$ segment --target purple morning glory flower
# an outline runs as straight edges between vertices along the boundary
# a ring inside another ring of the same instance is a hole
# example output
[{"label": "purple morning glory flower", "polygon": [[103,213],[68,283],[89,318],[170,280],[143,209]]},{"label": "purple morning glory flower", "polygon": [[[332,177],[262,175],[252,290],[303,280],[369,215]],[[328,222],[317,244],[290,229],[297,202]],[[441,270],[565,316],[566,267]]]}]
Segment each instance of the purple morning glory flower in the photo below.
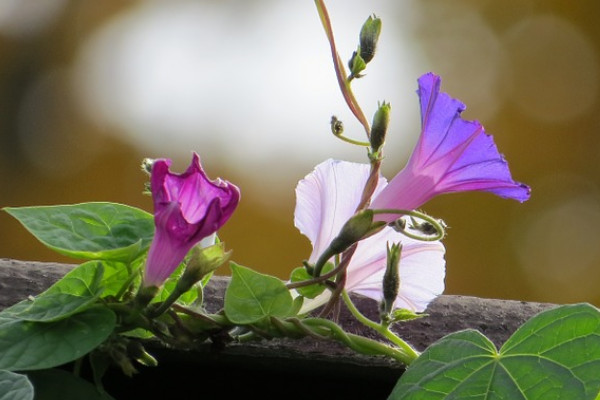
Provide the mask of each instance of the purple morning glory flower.
[{"label": "purple morning glory flower", "polygon": [[[510,198],[522,202],[530,198],[530,187],[513,180],[506,161],[499,152],[491,136],[485,133],[483,126],[478,121],[467,121],[462,119],[460,113],[466,109],[464,104],[445,93],[440,93],[441,78],[432,73],[428,73],[421,76],[418,81],[419,86],[418,93],[421,105],[422,131],[415,148],[405,168],[396,175],[379,195],[373,198],[372,208],[416,209],[435,196],[444,193],[467,191],[487,191],[504,198]],[[391,214],[384,219],[391,220],[397,218]]]},{"label": "purple morning glory flower", "polygon": [[[445,272],[444,247],[440,241],[424,242],[411,239],[387,226],[376,234],[359,242],[353,257],[348,265],[345,289],[349,292],[358,293],[379,301],[383,298],[382,284],[387,258],[387,243],[402,242],[403,247],[399,267],[400,285],[394,308],[404,308],[417,312],[423,311],[432,300],[443,292]],[[360,201],[363,188],[371,171],[369,165],[334,160],[330,159],[316,166],[315,170],[298,183],[296,190],[297,200],[295,212],[295,226],[312,242],[313,250],[308,261],[314,263],[337,235],[346,221],[353,216]],[[307,312],[325,303],[331,292],[327,291],[313,300],[306,299],[301,312]],[[387,183],[382,176],[376,189],[375,196],[384,190]]]},{"label": "purple morning glory flower", "polygon": [[143,282],[145,286],[161,286],[183,260],[192,247],[202,240],[214,241],[214,234],[231,216],[238,204],[240,196],[239,189],[231,183],[218,179],[214,181],[208,179],[200,164],[199,156],[194,152],[191,164],[183,174],[177,174],[170,171],[171,160],[163,159],[156,160],[153,164],[151,174],[151,189],[154,206],[155,234],[149,250]]}]

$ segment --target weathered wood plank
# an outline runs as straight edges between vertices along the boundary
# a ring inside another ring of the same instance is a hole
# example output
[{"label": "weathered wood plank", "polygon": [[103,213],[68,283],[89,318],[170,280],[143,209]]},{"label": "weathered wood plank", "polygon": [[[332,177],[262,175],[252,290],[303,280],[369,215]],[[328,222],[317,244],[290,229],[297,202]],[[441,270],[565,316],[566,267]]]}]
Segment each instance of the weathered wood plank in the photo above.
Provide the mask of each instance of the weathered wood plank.
[{"label": "weathered wood plank", "polygon": [[[202,371],[206,378],[213,381],[221,379],[224,385],[228,382],[223,376],[252,380],[275,375],[279,376],[316,377],[333,382],[353,383],[345,388],[352,394],[358,394],[364,389],[366,394],[375,394],[373,385],[379,387],[380,393],[389,393],[393,384],[402,373],[404,367],[381,357],[370,357],[357,354],[336,343],[306,338],[300,340],[282,339],[229,345],[222,349],[216,349],[208,344],[191,353],[158,348],[151,349],[160,361],[161,368],[148,369],[130,379],[113,374],[106,387],[116,385],[123,394],[130,388],[139,396],[140,383],[152,394],[160,388],[152,389],[153,382],[160,379],[156,374],[165,374],[165,369],[181,377],[190,370]],[[499,346],[525,321],[539,312],[555,306],[551,304],[444,295],[435,300],[427,310],[428,317],[395,325],[394,331],[418,349],[422,350],[446,334],[469,328],[480,330]],[[0,259],[0,310],[29,296],[40,293],[74,267],[74,265]],[[205,303],[210,312],[214,312],[221,308],[229,277],[214,277],[205,293]],[[348,332],[357,333],[372,338],[379,337],[355,321],[346,309],[341,309],[337,320]],[[359,309],[373,319],[377,319],[377,303],[365,298],[355,298]],[[284,389],[271,381],[273,393]],[[338,387],[332,395],[342,395]],[[369,388],[363,387],[365,382],[370,382]],[[161,388],[169,387],[163,382]]]}]

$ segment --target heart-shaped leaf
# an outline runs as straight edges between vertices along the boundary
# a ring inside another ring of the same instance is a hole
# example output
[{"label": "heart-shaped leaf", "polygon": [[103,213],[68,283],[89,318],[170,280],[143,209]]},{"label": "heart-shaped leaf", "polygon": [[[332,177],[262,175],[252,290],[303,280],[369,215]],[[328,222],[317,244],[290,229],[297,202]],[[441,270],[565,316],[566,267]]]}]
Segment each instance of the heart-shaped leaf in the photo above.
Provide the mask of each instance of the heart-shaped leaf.
[{"label": "heart-shaped leaf", "polygon": [[232,277],[225,294],[225,314],[230,321],[237,324],[251,324],[262,320],[266,317],[272,316],[282,318],[293,315],[295,308],[291,294],[283,282],[277,278],[259,273],[248,268],[231,263]]},{"label": "heart-shaped leaf", "polygon": [[391,400],[424,399],[492,399],[539,400],[562,399],[595,400],[600,389],[600,312],[593,306],[585,304],[563,306],[543,312],[529,320],[514,333],[498,352],[492,342],[476,330],[468,330],[450,334],[432,345],[410,366],[398,382],[389,398]]},{"label": "heart-shaped leaf", "polygon": [[149,245],[154,233],[153,216],[145,211],[132,207],[120,204],[104,202],[95,202],[70,205],[6,208],[4,210],[21,222],[35,237],[48,247],[62,254],[79,259],[97,260],[101,259],[128,262],[139,256]]}]

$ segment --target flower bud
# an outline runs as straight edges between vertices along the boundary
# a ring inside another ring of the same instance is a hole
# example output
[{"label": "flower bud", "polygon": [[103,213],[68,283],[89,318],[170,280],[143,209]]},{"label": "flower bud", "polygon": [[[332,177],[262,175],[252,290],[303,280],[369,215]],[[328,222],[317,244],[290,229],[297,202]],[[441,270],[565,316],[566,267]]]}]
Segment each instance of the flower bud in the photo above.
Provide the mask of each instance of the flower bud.
[{"label": "flower bud", "polygon": [[202,279],[206,275],[212,272],[225,263],[230,259],[232,251],[225,252],[223,242],[220,242],[211,246],[203,248],[195,247],[193,248],[191,257],[187,263],[185,271],[177,283],[177,289],[183,293],[190,289],[194,284]]},{"label": "flower bud", "polygon": [[330,121],[331,126],[331,130],[332,132],[336,137],[342,135],[344,130],[343,121],[339,120],[335,115],[331,117],[331,123]]},{"label": "flower bud", "polygon": [[360,45],[359,50],[360,57],[361,57],[365,64],[369,63],[374,57],[378,40],[381,30],[381,20],[374,15],[368,17],[361,29],[359,40]]},{"label": "flower bud", "polygon": [[335,254],[341,253],[353,244],[364,238],[366,236],[372,231],[373,225],[373,210],[367,209],[358,212],[349,219],[343,226],[338,236],[333,239],[329,247],[330,250]]},{"label": "flower bud", "polygon": [[157,160],[149,158],[144,158],[142,161],[141,167],[142,171],[148,174],[149,175],[151,175],[153,163]]},{"label": "flower bud", "polygon": [[388,315],[391,311],[394,303],[398,294],[400,284],[399,269],[399,265],[402,247],[401,243],[395,243],[390,247],[388,243],[387,254],[387,264],[383,279],[383,297],[381,307],[381,311],[382,315]]},{"label": "flower bud", "polygon": [[374,116],[372,126],[370,139],[372,152],[375,153],[379,152],[384,144],[390,118],[391,104],[384,102],[380,104]]}]

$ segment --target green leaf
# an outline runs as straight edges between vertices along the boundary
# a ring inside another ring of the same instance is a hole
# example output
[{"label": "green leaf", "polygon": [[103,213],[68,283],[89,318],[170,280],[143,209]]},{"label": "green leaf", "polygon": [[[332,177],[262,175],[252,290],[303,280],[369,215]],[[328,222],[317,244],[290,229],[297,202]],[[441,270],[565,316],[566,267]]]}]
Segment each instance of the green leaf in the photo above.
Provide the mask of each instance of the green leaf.
[{"label": "green leaf", "polygon": [[116,295],[122,288],[125,283],[130,279],[132,274],[136,274],[130,284],[137,288],[141,280],[141,275],[137,272],[143,265],[146,259],[142,258],[139,258],[129,264],[113,261],[102,261],[104,268],[104,275],[101,283],[103,290],[102,296]]},{"label": "green leaf", "polygon": [[514,333],[498,352],[492,342],[476,330],[468,330],[450,334],[432,345],[408,368],[395,387],[389,398],[391,400],[422,399],[507,399],[540,400],[563,399],[594,400],[600,389],[600,312],[593,306],[585,304],[563,306],[543,312],[529,320]]},{"label": "green leaf", "polygon": [[225,303],[224,308],[227,318],[232,322],[238,324],[252,324],[270,316],[282,318],[293,315],[294,307],[292,296],[283,282],[277,278],[259,273],[231,262],[232,276],[225,294]]},{"label": "green leaf", "polygon": [[72,361],[86,354],[104,341],[112,332],[116,324],[116,315],[109,309],[102,306],[93,306],[68,318],[53,322],[37,322],[25,321],[7,313],[0,313],[0,369],[13,370],[29,370],[49,368]]},{"label": "green leaf", "polygon": [[49,369],[39,371],[29,372],[28,375],[34,386],[36,394],[35,399],[40,400],[113,400],[115,399],[102,390],[102,392],[91,383],[80,378],[69,372],[57,369]]},{"label": "green leaf", "polygon": [[[304,287],[299,287],[295,289],[300,295],[310,299],[313,299],[322,293],[326,288],[323,284],[312,284]],[[305,267],[296,267],[292,272],[290,276],[290,281],[294,283],[313,279],[313,276],[309,274]],[[333,270],[335,265],[329,262],[324,265],[321,273],[322,275],[327,273]]]},{"label": "green leaf", "polygon": [[98,262],[89,262],[75,268],[43,293],[35,297],[30,297],[0,312],[0,317],[28,321],[51,322],[66,318],[91,307],[101,294],[100,282],[103,274],[102,264]]},{"label": "green leaf", "polygon": [[32,300],[28,299],[20,302],[18,307],[14,306],[7,312],[18,308],[18,312],[12,314],[13,318],[28,321],[51,322],[63,319],[89,308],[96,300],[99,296],[88,296],[84,297],[61,293],[55,293],[37,297]]},{"label": "green leaf", "polygon": [[7,212],[21,222],[27,230],[45,245],[61,254],[80,259],[98,260],[98,259],[128,262],[136,258],[148,248],[154,232],[153,216],[145,211],[132,207],[115,203],[101,202],[70,205],[32,207],[4,208]]},{"label": "green leaf", "polygon": [[68,294],[78,296],[96,296],[101,289],[101,283],[104,277],[105,268],[102,262],[96,261],[88,261],[76,267],[64,276],[39,296],[54,294]]},{"label": "green leaf", "polygon": [[33,400],[34,396],[34,390],[32,384],[26,376],[8,371],[0,370],[0,400]]},{"label": "green leaf", "polygon": [[404,322],[409,321],[420,318],[427,317],[429,314],[421,313],[416,313],[411,310],[399,308],[392,311],[390,317],[390,323]]}]

